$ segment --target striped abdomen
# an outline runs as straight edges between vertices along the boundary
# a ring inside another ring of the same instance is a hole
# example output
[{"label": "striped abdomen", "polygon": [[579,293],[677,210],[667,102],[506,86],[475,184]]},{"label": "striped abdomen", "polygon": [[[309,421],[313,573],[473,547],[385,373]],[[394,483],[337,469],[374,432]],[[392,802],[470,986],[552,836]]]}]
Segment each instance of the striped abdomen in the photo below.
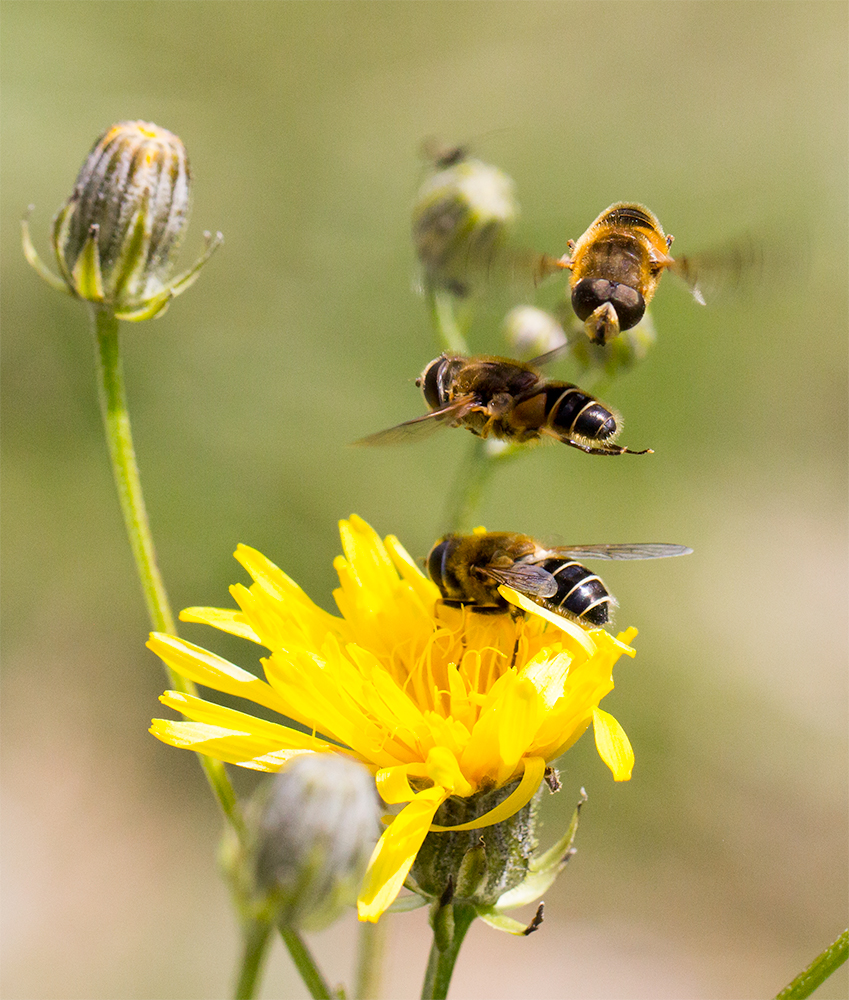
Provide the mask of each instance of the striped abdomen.
[{"label": "striped abdomen", "polygon": [[590,441],[606,441],[613,438],[619,429],[616,416],[594,397],[572,384],[563,382],[551,382],[543,389],[546,399],[546,417],[545,422],[558,436],[577,437]]},{"label": "striped abdomen", "polygon": [[537,564],[553,576],[557,584],[557,591],[555,596],[538,602],[555,611],[567,611],[582,622],[602,627],[610,620],[609,610],[616,603],[599,577],[576,561],[553,558]]}]

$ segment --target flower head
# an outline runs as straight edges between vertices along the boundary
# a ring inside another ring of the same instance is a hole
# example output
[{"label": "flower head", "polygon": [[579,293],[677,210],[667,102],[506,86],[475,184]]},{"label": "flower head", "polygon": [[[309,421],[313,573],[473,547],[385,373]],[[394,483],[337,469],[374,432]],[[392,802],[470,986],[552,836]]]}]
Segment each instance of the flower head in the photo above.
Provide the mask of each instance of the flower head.
[{"label": "flower head", "polygon": [[[355,516],[340,524],[344,555],[334,562],[341,584],[334,594],[341,618],[320,609],[291,579],[254,549],[239,545],[235,556],[253,577],[253,585],[230,588],[239,610],[192,608],[182,613],[183,620],[204,622],[267,647],[271,654],[263,660],[265,681],[180,638],[155,633],[148,644],[173,670],[207,687],[244,697],[295,721],[300,727],[265,720],[173,691],[160,700],[185,715],[185,721],[154,720],[152,731],[162,741],[253,769],[275,772],[294,756],[310,753],[339,753],[360,761],[373,772],[381,798],[390,805],[401,806],[374,850],[358,901],[360,919],[376,920],[397,895],[429,830],[479,829],[502,821],[522,809],[538,790],[548,762],[563,754],[592,723],[599,752],[617,780],[629,779],[634,756],[621,726],[597,705],[613,687],[611,668],[636,633],[633,629],[615,638],[601,629],[588,630],[559,618],[553,623],[538,615],[484,614],[443,604],[436,586],[426,578],[394,537],[382,541],[363,520]],[[460,826],[441,827],[432,823],[437,809],[451,797],[466,798],[516,782],[515,789],[491,810]]]},{"label": "flower head", "polygon": [[173,259],[187,225],[190,206],[190,170],[185,148],[177,136],[149,122],[129,121],[114,125],[97,140],[82,167],[71,195],[53,221],[52,242],[61,277],[54,276],[39,259],[29,237],[27,218],[23,223],[24,250],[28,260],[50,284],[83,299],[112,309],[119,319],[140,320],[162,314],[171,299],[190,285],[222,237],[212,240],[207,233],[207,250],[191,270],[171,281]]},{"label": "flower head", "polygon": [[512,179],[496,167],[466,156],[458,151],[458,155],[437,161],[438,170],[425,180],[418,193],[412,213],[412,235],[416,252],[423,267],[426,284],[431,288],[441,288],[465,296],[474,277],[490,267],[519,212]]}]

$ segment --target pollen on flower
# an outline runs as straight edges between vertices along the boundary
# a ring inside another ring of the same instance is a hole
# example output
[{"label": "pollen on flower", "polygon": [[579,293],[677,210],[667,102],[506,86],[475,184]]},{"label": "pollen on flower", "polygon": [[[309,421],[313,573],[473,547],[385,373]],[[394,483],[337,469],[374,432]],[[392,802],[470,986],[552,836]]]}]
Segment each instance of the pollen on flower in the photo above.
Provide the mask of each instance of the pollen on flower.
[{"label": "pollen on flower", "polygon": [[286,575],[257,551],[241,545],[235,554],[254,579],[249,588],[237,584],[231,591],[239,609],[190,608],[181,616],[253,640],[270,651],[263,660],[264,680],[174,636],[153,635],[148,644],[173,670],[205,686],[261,704],[300,724],[305,731],[169,691],[161,701],[184,714],[184,721],[155,720],[153,733],[163,741],[257,770],[276,771],[296,753],[342,753],[368,766],[386,803],[403,805],[376,846],[359,898],[360,919],[376,920],[397,894],[441,804],[454,795],[465,798],[513,783],[516,787],[493,809],[463,827],[473,830],[503,821],[527,805],[540,785],[547,764],[568,749],[592,723],[596,727],[599,753],[620,781],[634,759],[624,731],[597,705],[613,687],[611,669],[621,653],[630,653],[631,632],[615,638],[603,630],[565,630],[537,615],[485,614],[444,605],[436,588],[393,536],[383,541],[363,519],[354,516],[339,525],[344,553],[335,563],[341,586],[333,593],[341,616],[324,612]]}]

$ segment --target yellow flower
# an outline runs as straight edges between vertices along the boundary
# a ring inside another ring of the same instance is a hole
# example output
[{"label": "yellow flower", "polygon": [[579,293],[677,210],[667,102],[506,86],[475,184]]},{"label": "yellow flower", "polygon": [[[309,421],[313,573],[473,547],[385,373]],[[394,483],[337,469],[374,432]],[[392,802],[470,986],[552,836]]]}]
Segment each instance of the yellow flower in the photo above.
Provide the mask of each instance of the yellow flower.
[{"label": "yellow flower", "polygon": [[165,742],[260,771],[277,771],[294,756],[306,753],[341,753],[360,761],[372,771],[384,802],[404,807],[390,821],[371,858],[358,901],[360,919],[375,921],[395,898],[428,831],[438,808],[450,796],[468,797],[520,779],[515,791],[495,809],[458,829],[479,828],[503,821],[529,802],[542,781],[547,763],[569,749],[592,722],[598,751],[617,781],[630,778],[634,754],[620,725],[597,705],[613,687],[611,668],[636,633],[633,628],[615,638],[601,629],[587,630],[557,617],[554,624],[537,615],[484,614],[443,605],[438,592],[392,535],[384,541],[360,517],[339,522],[344,555],[334,560],[341,586],[333,593],[342,618],[318,608],[297,584],[255,550],[239,545],[235,556],[255,581],[249,588],[236,584],[230,590],[240,610],[193,608],[183,611],[182,620],[205,623],[268,647],[264,680],[174,635],[154,634],[148,644],[173,670],[202,685],[251,700],[297,722],[302,728],[268,721],[171,690],[162,696],[163,703],[183,714],[185,721],[154,720],[151,732]]}]

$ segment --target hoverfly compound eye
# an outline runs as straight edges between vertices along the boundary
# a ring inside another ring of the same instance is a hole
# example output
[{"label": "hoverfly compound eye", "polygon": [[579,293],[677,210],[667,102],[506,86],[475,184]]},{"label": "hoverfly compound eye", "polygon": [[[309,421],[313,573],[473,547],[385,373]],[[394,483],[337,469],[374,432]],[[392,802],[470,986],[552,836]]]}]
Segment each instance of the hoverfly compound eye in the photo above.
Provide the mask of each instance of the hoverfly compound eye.
[{"label": "hoverfly compound eye", "polygon": [[431,362],[417,380],[417,384],[422,391],[426,402],[431,409],[435,409],[442,405],[440,386],[440,372],[444,359],[440,357]]},{"label": "hoverfly compound eye", "polygon": [[572,305],[577,316],[582,320],[588,319],[599,306],[610,303],[616,311],[620,330],[630,329],[642,319],[645,311],[645,303],[642,293],[630,286],[600,278],[584,278],[579,281],[572,290]]},{"label": "hoverfly compound eye", "polygon": [[431,579],[437,586],[445,597],[446,593],[444,579],[444,564],[446,555],[448,551],[448,540],[446,539],[436,544],[432,549],[427,558],[427,570]]},{"label": "hoverfly compound eye", "polygon": [[646,307],[643,295],[636,289],[624,284],[616,284],[610,300],[616,311],[619,321],[620,330],[627,330],[637,325],[643,317]]},{"label": "hoverfly compound eye", "polygon": [[605,279],[597,278],[582,278],[572,290],[572,305],[577,316],[582,320],[587,320],[599,306],[609,301],[615,287],[613,283]]}]

